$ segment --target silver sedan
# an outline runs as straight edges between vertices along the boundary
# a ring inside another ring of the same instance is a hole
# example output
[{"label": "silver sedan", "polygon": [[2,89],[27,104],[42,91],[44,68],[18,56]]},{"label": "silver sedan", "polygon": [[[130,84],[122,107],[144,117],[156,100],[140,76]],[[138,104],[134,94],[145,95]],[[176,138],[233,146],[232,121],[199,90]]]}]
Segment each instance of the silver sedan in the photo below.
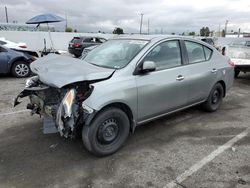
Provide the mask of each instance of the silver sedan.
[{"label": "silver sedan", "polygon": [[195,105],[201,104],[206,111],[213,112],[219,108],[228,90],[232,86],[234,78],[234,64],[226,57],[222,55],[213,47],[201,41],[187,38],[171,36],[160,37],[148,36],[136,36],[110,40],[89,52],[83,59],[76,59],[54,55],[47,56],[32,63],[31,69],[37,76],[28,80],[25,88],[14,101],[18,105],[18,97],[30,96],[28,107],[33,112],[44,116],[44,127],[52,126],[64,137],[74,137],[77,131],[81,130],[84,146],[92,153],[99,156],[109,155],[117,151],[124,143],[130,132],[134,131],[136,126]]}]

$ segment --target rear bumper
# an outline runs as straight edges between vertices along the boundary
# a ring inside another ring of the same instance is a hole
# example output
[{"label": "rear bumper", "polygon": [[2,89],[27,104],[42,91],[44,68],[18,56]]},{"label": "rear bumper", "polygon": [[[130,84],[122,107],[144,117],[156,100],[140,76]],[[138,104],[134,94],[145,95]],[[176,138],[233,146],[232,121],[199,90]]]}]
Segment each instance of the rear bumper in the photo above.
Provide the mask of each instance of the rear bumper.
[{"label": "rear bumper", "polygon": [[242,59],[232,58],[233,63],[234,61],[235,66],[235,70],[247,72],[250,72],[250,59]]},{"label": "rear bumper", "polygon": [[246,72],[250,72],[250,65],[235,65],[235,70]]},{"label": "rear bumper", "polygon": [[81,48],[68,48],[68,52],[71,54],[79,56],[81,56],[83,49]]}]

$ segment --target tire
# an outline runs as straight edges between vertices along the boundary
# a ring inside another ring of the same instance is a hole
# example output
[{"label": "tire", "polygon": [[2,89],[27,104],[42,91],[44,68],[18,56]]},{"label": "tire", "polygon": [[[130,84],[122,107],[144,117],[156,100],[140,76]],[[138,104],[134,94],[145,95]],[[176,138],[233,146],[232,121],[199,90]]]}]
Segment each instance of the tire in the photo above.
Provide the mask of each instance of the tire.
[{"label": "tire", "polygon": [[18,78],[22,78],[27,77],[30,75],[31,71],[28,63],[24,61],[17,61],[12,65],[11,70],[12,75]]},{"label": "tire", "polygon": [[78,58],[82,55],[77,54],[74,54],[75,58]]},{"label": "tire", "polygon": [[223,100],[223,95],[224,91],[223,87],[220,83],[216,83],[218,84],[215,84],[210,93],[208,99],[204,102],[202,106],[204,110],[209,112],[213,112],[219,109],[220,106]]},{"label": "tire", "polygon": [[130,122],[126,113],[118,108],[108,108],[99,113],[93,120],[89,125],[84,125],[82,131],[82,135],[83,143],[87,150],[91,153],[97,156],[106,156],[112,154],[121,148],[127,138],[129,134],[130,126]]},{"label": "tire", "polygon": [[237,78],[240,73],[240,70],[235,70],[235,76],[234,74],[235,78]]}]

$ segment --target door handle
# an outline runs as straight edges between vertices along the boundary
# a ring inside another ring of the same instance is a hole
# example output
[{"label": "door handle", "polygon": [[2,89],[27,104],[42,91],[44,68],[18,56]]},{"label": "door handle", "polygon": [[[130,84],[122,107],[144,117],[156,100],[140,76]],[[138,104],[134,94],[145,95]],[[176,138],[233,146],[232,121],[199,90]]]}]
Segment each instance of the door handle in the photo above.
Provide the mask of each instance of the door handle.
[{"label": "door handle", "polygon": [[214,67],[211,72],[214,73],[218,72],[217,71],[216,67],[215,69]]},{"label": "door handle", "polygon": [[176,78],[177,81],[181,81],[184,80],[184,76],[180,75]]}]

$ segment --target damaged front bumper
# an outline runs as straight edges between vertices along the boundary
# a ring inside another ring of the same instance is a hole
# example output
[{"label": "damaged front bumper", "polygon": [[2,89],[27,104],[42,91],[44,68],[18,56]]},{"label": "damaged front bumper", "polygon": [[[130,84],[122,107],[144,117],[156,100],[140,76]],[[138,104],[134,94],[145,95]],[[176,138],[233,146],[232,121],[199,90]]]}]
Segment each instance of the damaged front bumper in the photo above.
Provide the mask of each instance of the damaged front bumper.
[{"label": "damaged front bumper", "polygon": [[38,114],[43,117],[43,133],[52,133],[59,132],[61,136],[67,137],[75,137],[76,129],[79,125],[83,125],[85,121],[88,122],[87,119],[92,117],[95,112],[92,108],[77,100],[77,92],[76,88],[60,89],[52,88],[46,85],[42,84],[37,85],[31,84],[27,86],[26,82],[26,87],[14,100],[13,106],[20,105],[19,98],[29,97],[30,101],[26,108],[31,110],[31,114]]}]

